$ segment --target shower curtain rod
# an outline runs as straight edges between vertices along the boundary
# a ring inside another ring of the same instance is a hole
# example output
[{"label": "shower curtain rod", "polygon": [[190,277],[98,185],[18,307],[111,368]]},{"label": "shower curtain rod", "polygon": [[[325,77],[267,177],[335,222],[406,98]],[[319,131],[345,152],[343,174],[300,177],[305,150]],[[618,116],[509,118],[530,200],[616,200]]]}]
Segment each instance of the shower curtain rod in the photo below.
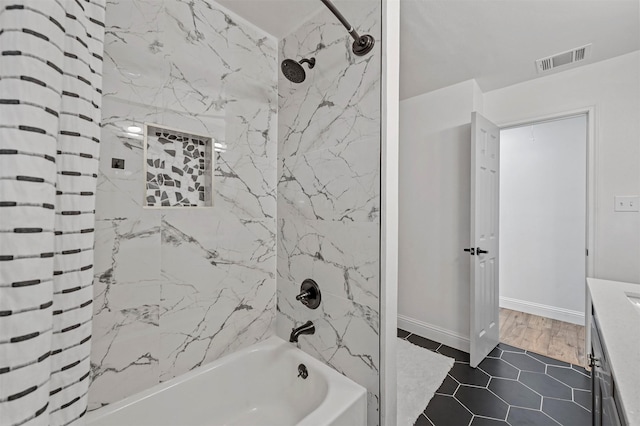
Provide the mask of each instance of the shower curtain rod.
[{"label": "shower curtain rod", "polygon": [[330,0],[321,0],[324,4],[342,24],[354,40],[353,45],[353,53],[359,56],[363,56],[371,51],[375,43],[374,38],[371,36],[366,34],[361,36],[358,33],[353,27],[333,4]]}]

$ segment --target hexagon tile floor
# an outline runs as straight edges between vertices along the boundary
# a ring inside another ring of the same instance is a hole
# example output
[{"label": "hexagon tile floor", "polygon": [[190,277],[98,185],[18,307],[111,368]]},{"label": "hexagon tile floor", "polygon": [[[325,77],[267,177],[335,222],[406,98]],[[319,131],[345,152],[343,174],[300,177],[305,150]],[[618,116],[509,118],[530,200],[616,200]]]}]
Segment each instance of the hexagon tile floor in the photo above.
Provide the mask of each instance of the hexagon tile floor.
[{"label": "hexagon tile floor", "polygon": [[415,426],[529,426],[587,426],[591,424],[591,390],[590,374],[584,368],[500,343],[476,369],[469,367],[469,354],[402,330],[398,330],[398,336],[422,347],[455,359],[454,365],[438,390],[416,422]]}]

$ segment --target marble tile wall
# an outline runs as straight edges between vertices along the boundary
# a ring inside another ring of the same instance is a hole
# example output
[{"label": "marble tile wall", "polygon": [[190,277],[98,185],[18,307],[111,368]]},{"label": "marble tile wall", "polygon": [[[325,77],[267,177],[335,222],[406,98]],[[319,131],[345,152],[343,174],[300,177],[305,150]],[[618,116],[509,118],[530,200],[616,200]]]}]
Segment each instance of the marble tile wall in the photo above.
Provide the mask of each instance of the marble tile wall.
[{"label": "marble tile wall", "polygon": [[[338,0],[334,3],[359,32],[372,34],[378,43],[368,56],[358,57],[351,52],[351,39],[336,18],[324,9],[279,42],[279,60],[316,57],[316,67],[306,71],[306,80],[299,84],[291,83],[279,74],[278,149],[278,180],[277,335],[288,340],[291,328],[312,319],[316,327],[316,335],[299,337],[300,348],[366,387],[368,391],[368,425],[379,424],[379,239],[380,183],[380,141],[381,129],[380,96],[381,58],[380,50],[381,12],[379,0]],[[322,290],[322,305],[316,310],[310,310],[294,299],[304,278],[313,278]]]},{"label": "marble tile wall", "polygon": [[[107,7],[104,68],[103,129],[96,209],[95,286],[92,355],[93,378],[89,394],[90,410],[113,402],[270,336],[275,332],[276,265],[277,113],[277,41],[208,0],[109,0]],[[144,209],[145,185],[142,137],[123,131],[130,125],[148,122],[209,136],[226,148],[216,153],[213,190],[213,208],[188,209]],[[111,169],[111,158],[125,159],[125,169]]]}]

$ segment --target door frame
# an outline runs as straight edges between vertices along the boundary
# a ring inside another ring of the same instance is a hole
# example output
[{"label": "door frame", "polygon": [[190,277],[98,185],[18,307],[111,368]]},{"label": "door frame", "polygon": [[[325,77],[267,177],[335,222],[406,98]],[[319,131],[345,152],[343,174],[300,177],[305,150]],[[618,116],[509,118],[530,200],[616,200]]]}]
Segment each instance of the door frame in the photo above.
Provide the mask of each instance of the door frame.
[{"label": "door frame", "polygon": [[[585,277],[596,277],[595,257],[596,249],[596,220],[597,188],[596,184],[598,157],[596,138],[597,132],[597,118],[595,104],[575,109],[560,111],[535,117],[529,117],[513,121],[496,123],[501,130],[535,124],[547,121],[553,121],[585,114],[587,118],[587,138],[586,191],[586,246],[587,252]],[[591,345],[590,325],[590,316],[591,300],[588,290],[586,290],[585,309],[585,354],[589,353]]]},{"label": "door frame", "polygon": [[400,2],[393,0],[381,0],[382,39],[381,44],[381,120],[380,193],[381,197],[380,208],[380,256],[379,269],[380,287],[379,316],[380,320],[379,335],[379,425],[395,425],[397,420],[397,369],[396,360],[397,324],[398,256],[398,242],[399,150],[399,102]]}]

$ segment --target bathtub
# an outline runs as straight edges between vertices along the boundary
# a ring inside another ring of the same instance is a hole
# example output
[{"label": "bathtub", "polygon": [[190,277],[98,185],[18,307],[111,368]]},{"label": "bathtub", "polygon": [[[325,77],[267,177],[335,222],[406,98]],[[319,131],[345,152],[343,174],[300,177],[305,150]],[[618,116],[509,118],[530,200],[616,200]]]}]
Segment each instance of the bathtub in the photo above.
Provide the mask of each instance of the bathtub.
[{"label": "bathtub", "polygon": [[[219,359],[147,390],[91,412],[84,417],[86,426],[110,425],[114,426],[207,425],[237,425],[274,426],[303,425],[314,426],[327,425],[366,426],[366,392],[364,388],[278,337],[272,337],[264,341]],[[298,376],[300,363],[307,367],[308,377],[304,379]]]}]

